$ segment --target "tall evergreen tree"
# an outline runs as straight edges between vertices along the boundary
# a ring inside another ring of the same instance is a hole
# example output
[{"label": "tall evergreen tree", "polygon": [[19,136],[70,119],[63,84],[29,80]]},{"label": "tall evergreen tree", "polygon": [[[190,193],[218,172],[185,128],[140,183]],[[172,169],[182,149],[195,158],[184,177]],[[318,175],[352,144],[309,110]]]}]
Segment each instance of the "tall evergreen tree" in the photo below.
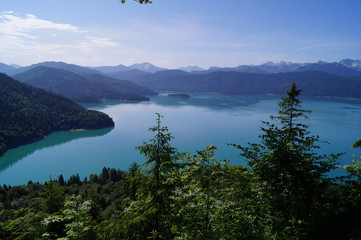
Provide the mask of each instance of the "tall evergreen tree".
[{"label": "tall evergreen tree", "polygon": [[322,195],[330,180],[327,174],[336,167],[336,162],[338,155],[318,155],[315,150],[319,148],[317,144],[319,140],[318,136],[311,136],[308,130],[308,126],[302,123],[301,120],[305,119],[310,111],[303,109],[299,97],[301,90],[297,89],[296,85],[294,82],[287,92],[287,96],[282,99],[279,104],[279,116],[271,116],[271,120],[279,121],[278,123],[262,122],[266,125],[261,128],[260,143],[253,143],[246,147],[234,145],[243,151],[240,154],[248,159],[248,163],[257,179],[257,191],[259,191],[259,198],[266,207],[263,211],[277,215],[279,223],[273,223],[276,227],[275,232],[288,227],[295,228],[294,231],[298,233],[299,227],[298,223],[307,222],[312,220],[316,212],[317,208],[322,201]]},{"label": "tall evergreen tree", "polygon": [[147,142],[136,148],[144,155],[146,159],[144,166],[146,179],[144,183],[145,186],[138,191],[136,195],[136,200],[130,202],[129,207],[121,216],[126,226],[124,226],[124,235],[123,239],[145,239],[149,238],[156,239],[173,239],[173,234],[171,230],[173,211],[172,207],[174,203],[172,196],[177,181],[173,178],[169,178],[177,169],[178,165],[176,161],[178,154],[175,148],[170,145],[170,142],[173,138],[169,132],[167,127],[162,125],[161,115],[157,113],[156,125],[148,130],[155,133],[154,138]]}]

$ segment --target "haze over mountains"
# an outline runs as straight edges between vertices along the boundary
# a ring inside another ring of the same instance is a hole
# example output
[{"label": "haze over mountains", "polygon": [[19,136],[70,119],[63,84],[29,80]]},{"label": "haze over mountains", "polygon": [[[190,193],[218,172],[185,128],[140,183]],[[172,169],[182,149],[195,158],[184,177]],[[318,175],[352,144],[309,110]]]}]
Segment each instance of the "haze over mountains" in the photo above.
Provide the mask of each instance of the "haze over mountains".
[{"label": "haze over mountains", "polygon": [[[60,94],[78,102],[97,102],[103,99],[113,99],[133,101],[141,101],[150,100],[142,95],[152,95],[156,94],[154,91],[137,85],[131,82],[123,80],[118,80],[101,74],[96,71],[77,71],[78,70],[83,70],[70,65],[70,69],[75,69],[76,71],[69,71],[64,69],[47,67],[45,66],[37,66],[26,71],[14,75],[13,78],[27,84],[41,88],[51,92]],[[64,66],[63,62],[60,66]]]},{"label": "haze over mountains", "polygon": [[[358,71],[358,73],[353,72],[359,76],[361,69],[361,60],[343,59],[342,61],[329,63],[329,62],[320,61],[316,63],[295,63],[283,61],[278,63],[268,62],[258,65],[240,65],[236,67],[209,67],[207,70],[197,66],[181,67],[177,69],[188,72],[219,71],[232,71],[245,72],[268,73],[290,72],[297,71],[302,71],[303,69],[319,71],[330,69],[334,71],[332,67],[341,69],[339,71]],[[149,73],[154,73],[159,71],[170,70],[170,69],[159,67],[147,62],[134,64],[127,66],[121,64],[114,66],[84,67],[79,66],[77,65],[60,62],[43,62],[24,67],[14,64],[8,65],[0,62],[0,71],[11,76],[25,71],[38,66],[44,66],[58,68],[68,70],[77,73],[81,73],[98,72],[107,73],[122,72],[134,70],[138,70]],[[335,72],[338,74],[342,75],[342,73]]]},{"label": "haze over mountains", "polygon": [[86,67],[60,62],[44,62],[21,68],[0,63],[0,71],[4,72],[22,82],[56,93],[66,96],[78,102],[96,102],[102,99],[115,99],[137,101],[148,100],[147,95],[152,95],[159,91],[209,92],[231,94],[283,94],[288,88],[291,82],[296,82],[303,91],[303,95],[318,96],[328,96],[361,98],[361,60],[344,59],[338,62],[331,63],[320,61],[316,63],[301,63],[281,62],[277,63],[269,62],[259,65],[242,65],[235,67],[228,67],[224,68],[214,67],[204,70],[196,66],[191,66],[174,70],[167,69],[158,67],[150,63],[135,64],[128,66],[122,65],[112,66]]}]

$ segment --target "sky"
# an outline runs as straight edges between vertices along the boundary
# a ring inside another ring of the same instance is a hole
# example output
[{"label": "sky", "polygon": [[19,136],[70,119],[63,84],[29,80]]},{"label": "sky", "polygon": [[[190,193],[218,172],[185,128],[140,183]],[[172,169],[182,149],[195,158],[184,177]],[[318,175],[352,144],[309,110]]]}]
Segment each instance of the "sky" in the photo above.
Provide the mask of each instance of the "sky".
[{"label": "sky", "polygon": [[103,66],[130,65],[136,63],[149,62],[160,67],[174,68],[197,65],[203,68],[214,66],[223,67],[232,67],[248,64],[261,64],[269,61],[278,62],[282,61],[303,63],[320,61],[336,62],[346,58],[361,59],[361,0],[209,0],[153,0],[153,4],[140,4],[130,0],[123,4],[116,0],[0,0],[0,62],[7,64],[17,64],[23,66],[46,61],[60,61],[85,66]]}]

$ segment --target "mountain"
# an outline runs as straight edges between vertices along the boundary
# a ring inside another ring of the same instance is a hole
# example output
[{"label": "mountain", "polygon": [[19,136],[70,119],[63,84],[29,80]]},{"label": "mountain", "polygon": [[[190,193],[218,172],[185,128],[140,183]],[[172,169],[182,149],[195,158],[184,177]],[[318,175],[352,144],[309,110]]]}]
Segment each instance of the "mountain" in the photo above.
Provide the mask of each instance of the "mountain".
[{"label": "mountain", "polygon": [[4,64],[5,63],[0,63],[0,73],[4,73],[6,74],[10,73],[10,72],[15,70],[16,68],[10,65]]},{"label": "mountain", "polygon": [[316,63],[313,63],[298,67],[295,71],[299,72],[312,70],[313,71],[320,71],[340,76],[351,77],[361,76],[361,71],[358,71],[344,65],[340,63],[335,63],[320,62]]},{"label": "mountain", "polygon": [[132,70],[130,68],[124,65],[118,64],[120,65],[114,66],[108,66],[92,67],[88,67],[95,70],[100,71],[104,73],[120,72]]},{"label": "mountain", "polygon": [[22,67],[22,66],[15,64],[13,64],[9,65],[17,69]]},{"label": "mountain", "polygon": [[258,68],[258,66],[245,65],[241,65],[237,67],[227,67],[223,68],[217,67],[210,67],[207,71],[203,72],[198,72],[196,73],[215,72],[240,72],[253,73],[257,73],[266,74],[269,72],[265,71],[264,71]]},{"label": "mountain", "polygon": [[324,72],[310,71],[267,74],[244,73],[236,72],[213,72],[200,74],[174,71],[163,71],[147,76],[143,76],[131,79],[132,81],[140,85],[151,88],[155,91],[170,91],[193,92],[206,92],[226,94],[283,94],[289,87],[292,82],[296,82],[298,87],[303,90],[302,94],[310,96],[323,96],[344,97],[361,98],[361,78],[351,78],[328,74]]},{"label": "mountain", "polygon": [[282,61],[278,63],[270,62],[265,63],[258,66],[256,67],[259,69],[269,73],[273,73],[288,72],[292,72],[296,70],[296,69],[305,64],[295,63]]},{"label": "mountain", "polygon": [[[324,62],[320,61],[316,63],[295,63],[282,61],[278,63],[271,62],[267,62],[260,65],[241,65],[237,67],[227,67],[223,68],[217,67],[211,67],[203,73],[208,72],[215,72],[219,71],[228,72],[235,71],[233,72],[256,73],[269,73],[294,72],[298,71],[299,72],[311,70],[314,71],[321,71],[332,74],[349,77],[361,76],[361,61],[359,60],[344,59],[338,63],[332,63]],[[201,71],[197,73],[202,73]]]},{"label": "mountain", "polygon": [[138,86],[131,82],[113,79],[96,73],[91,73],[80,75],[66,70],[46,67],[44,66],[39,66],[13,76],[15,79],[27,84],[41,88],[51,92],[59,94],[68,97],[73,100],[79,102],[97,102],[103,99],[118,99],[134,101],[139,101],[150,100],[147,98],[139,94],[154,94],[154,92],[144,87]]},{"label": "mountain", "polygon": [[[82,74],[82,76],[86,78],[88,81],[99,84],[104,84],[111,88],[116,90],[123,94],[123,95],[122,99],[127,100],[136,100],[142,96],[138,96],[140,95],[156,95],[157,93],[152,90],[148,88],[137,85],[132,82],[125,80],[117,79],[107,76],[100,74]],[[147,99],[142,99],[145,100]]]},{"label": "mountain", "polygon": [[112,77],[110,78],[121,79],[128,80],[133,79],[133,78],[147,75],[151,75],[151,73],[142,71],[140,70],[134,69],[132,70],[116,72],[107,73],[107,76]]},{"label": "mountain", "polygon": [[144,72],[153,73],[160,71],[166,70],[165,68],[161,68],[154,65],[150,63],[146,62],[142,63],[133,64],[129,66],[121,65],[121,64],[117,66],[106,66],[94,67],[90,67],[91,69],[103,72],[108,74],[111,73],[120,72],[124,72],[132,70],[139,70]]},{"label": "mountain", "polygon": [[358,71],[361,71],[361,60],[344,59],[338,63],[343,64],[343,65]]},{"label": "mountain", "polygon": [[253,73],[258,73],[262,74],[273,73],[287,72],[294,71],[300,66],[303,64],[280,61],[282,62],[277,63],[271,62],[267,62],[263,64],[259,65],[240,65],[236,67],[227,67],[223,68],[217,67],[211,67],[206,71],[208,72],[225,71],[229,72],[234,71],[234,72]]},{"label": "mountain", "polygon": [[[184,71],[178,70],[168,70],[164,71],[160,71],[153,74],[143,75],[135,77],[133,77],[130,81],[138,85],[144,86],[148,86],[148,88],[153,89],[161,89],[158,84],[167,84],[171,84],[179,79],[181,79],[184,77],[199,75],[196,73],[189,73]],[[152,85],[153,83],[157,85],[153,86]],[[203,74],[199,74],[201,75],[205,75]]]},{"label": "mountain", "polygon": [[143,63],[133,64],[129,66],[128,67],[128,68],[133,69],[135,69],[147,72],[154,73],[156,72],[166,70],[163,68],[157,67],[154,65],[150,63],[146,62]]},{"label": "mountain", "polygon": [[45,62],[34,64],[29,66],[16,69],[8,74],[10,74],[12,76],[29,70],[37,67],[42,66],[52,68],[67,70],[68,71],[79,74],[88,73],[101,73],[101,72],[96,70],[80,66],[72,64],[70,64],[62,62],[58,62],[48,61],[50,62]]},{"label": "mountain", "polygon": [[204,71],[206,70],[197,66],[188,66],[186,67],[181,67],[177,69],[180,70],[188,72],[203,71]]},{"label": "mountain", "polygon": [[67,98],[46,91],[41,89],[26,85],[15,80],[4,74],[0,74],[0,155],[4,153],[7,149],[34,141],[38,140],[55,131],[59,131],[77,129],[95,129],[115,126],[113,121],[107,114],[92,110],[87,110]]}]

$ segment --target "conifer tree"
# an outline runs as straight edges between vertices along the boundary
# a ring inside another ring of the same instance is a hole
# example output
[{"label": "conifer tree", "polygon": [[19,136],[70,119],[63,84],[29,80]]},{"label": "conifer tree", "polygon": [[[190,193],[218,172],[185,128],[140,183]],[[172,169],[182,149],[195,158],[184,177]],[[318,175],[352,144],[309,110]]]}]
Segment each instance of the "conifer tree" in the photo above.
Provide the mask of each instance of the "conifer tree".
[{"label": "conifer tree", "polygon": [[172,206],[173,202],[172,195],[175,188],[176,181],[168,177],[177,169],[178,165],[176,161],[178,154],[175,148],[170,145],[170,142],[173,138],[169,132],[167,127],[162,125],[161,115],[157,113],[156,125],[148,130],[155,133],[155,137],[137,148],[145,157],[146,161],[144,165],[147,178],[145,185],[145,189],[141,189],[142,191],[137,193],[137,199],[131,202],[130,206],[123,216],[128,225],[124,229],[126,235],[125,239],[145,239],[149,238],[156,239],[173,239],[171,218]]},{"label": "conifer tree", "polygon": [[[259,197],[263,202],[265,211],[272,212],[273,216],[279,216],[279,223],[272,224],[280,229],[285,229],[291,222],[296,223],[306,222],[312,218],[316,211],[318,205],[321,201],[322,194],[330,180],[327,175],[330,171],[336,167],[336,161],[339,155],[319,155],[314,151],[319,148],[317,144],[319,140],[318,136],[312,136],[308,130],[308,126],[300,121],[305,119],[310,111],[303,109],[299,97],[301,90],[297,89],[296,85],[294,82],[287,92],[287,96],[282,99],[279,104],[279,116],[271,116],[271,120],[279,121],[278,123],[262,122],[266,125],[261,128],[260,143],[253,143],[246,147],[233,145],[242,150],[241,155],[248,159],[248,164],[257,180],[257,187],[255,187],[259,193]],[[297,223],[291,226],[297,228]]]}]

